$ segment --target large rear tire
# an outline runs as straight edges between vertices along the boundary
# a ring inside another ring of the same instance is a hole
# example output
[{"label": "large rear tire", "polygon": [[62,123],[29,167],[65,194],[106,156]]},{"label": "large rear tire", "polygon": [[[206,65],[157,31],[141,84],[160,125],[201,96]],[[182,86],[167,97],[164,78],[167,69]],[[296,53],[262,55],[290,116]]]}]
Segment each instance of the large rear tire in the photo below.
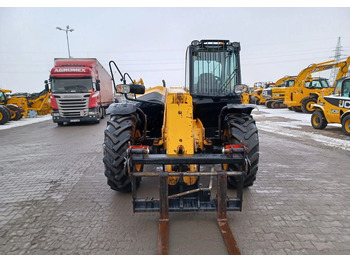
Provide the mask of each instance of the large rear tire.
[{"label": "large rear tire", "polygon": [[317,98],[315,97],[312,97],[308,98],[303,101],[302,101],[301,105],[301,109],[303,113],[308,113],[310,114],[314,112],[316,110],[312,108],[313,103],[314,104],[317,104]]},{"label": "large rear tire", "polygon": [[[256,179],[256,175],[258,170],[259,156],[259,145],[258,130],[255,121],[251,115],[245,115],[239,116],[232,114],[228,114],[226,118],[228,139],[228,144],[242,144],[248,148],[248,158],[250,162],[250,167],[249,171],[244,179],[243,187],[247,187],[252,186]],[[238,181],[233,177],[228,177],[228,183],[232,188],[237,188]],[[228,169],[232,171],[240,171],[240,166],[236,165],[229,165]]]},{"label": "large rear tire", "polygon": [[[103,146],[104,148],[104,156],[103,160],[105,167],[105,175],[108,179],[107,184],[114,190],[122,192],[131,192],[131,180],[125,169],[125,159],[127,154],[127,150],[129,146],[134,144],[137,131],[137,125],[139,121],[136,114],[131,115],[123,116],[112,116],[110,120],[107,121],[107,127],[105,130],[105,137]],[[140,177],[137,180],[137,187],[140,182]]]}]

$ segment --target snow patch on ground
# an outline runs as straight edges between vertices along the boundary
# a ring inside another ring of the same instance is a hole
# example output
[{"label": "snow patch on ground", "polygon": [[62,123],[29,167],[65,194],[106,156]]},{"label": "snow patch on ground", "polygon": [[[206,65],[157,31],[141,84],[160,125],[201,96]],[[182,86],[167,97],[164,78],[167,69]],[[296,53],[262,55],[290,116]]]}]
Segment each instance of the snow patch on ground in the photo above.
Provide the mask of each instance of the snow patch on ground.
[{"label": "snow patch on ground", "polygon": [[[269,109],[263,106],[258,106],[258,110],[253,110],[253,116],[257,121],[257,125],[258,129],[268,132],[285,136],[290,137],[312,140],[323,144],[331,147],[338,148],[345,150],[350,151],[350,139],[346,139],[330,137],[325,135],[318,134],[316,130],[313,132],[307,132],[301,130],[303,126],[307,126],[311,127],[311,114],[297,113],[288,109]],[[329,126],[338,126],[340,125],[334,124],[329,124]],[[267,118],[272,120],[263,120]]]},{"label": "snow patch on ground", "polygon": [[49,114],[47,115],[40,115],[35,118],[21,118],[20,120],[14,121],[9,121],[3,125],[0,125],[0,130],[10,129],[15,127],[24,126],[36,123],[45,121],[53,119],[51,118],[53,117]]}]

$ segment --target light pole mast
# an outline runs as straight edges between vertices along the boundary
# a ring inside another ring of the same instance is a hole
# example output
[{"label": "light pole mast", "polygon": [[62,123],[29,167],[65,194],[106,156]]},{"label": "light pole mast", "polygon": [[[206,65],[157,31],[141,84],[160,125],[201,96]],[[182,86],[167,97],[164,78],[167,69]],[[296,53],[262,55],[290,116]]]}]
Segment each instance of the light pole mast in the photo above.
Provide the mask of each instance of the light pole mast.
[{"label": "light pole mast", "polygon": [[73,32],[74,30],[75,29],[70,29],[68,24],[66,27],[66,29],[63,29],[59,27],[56,27],[56,29],[61,30],[66,32],[66,37],[67,41],[68,51],[69,58],[71,58],[70,53],[69,43],[68,32]]}]

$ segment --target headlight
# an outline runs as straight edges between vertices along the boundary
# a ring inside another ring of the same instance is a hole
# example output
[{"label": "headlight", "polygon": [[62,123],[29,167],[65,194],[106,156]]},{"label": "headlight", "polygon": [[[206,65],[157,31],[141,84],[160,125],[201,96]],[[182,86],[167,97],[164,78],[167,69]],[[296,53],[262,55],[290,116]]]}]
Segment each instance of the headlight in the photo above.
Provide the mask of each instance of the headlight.
[{"label": "headlight", "polygon": [[125,94],[130,93],[130,87],[129,85],[121,84],[119,86],[118,84],[116,88],[118,93],[122,93]]},{"label": "headlight", "polygon": [[192,46],[198,46],[200,43],[201,42],[197,40],[193,40],[191,43]]},{"label": "headlight", "polygon": [[240,43],[238,42],[232,42],[231,45],[235,48],[236,48],[240,47]]}]

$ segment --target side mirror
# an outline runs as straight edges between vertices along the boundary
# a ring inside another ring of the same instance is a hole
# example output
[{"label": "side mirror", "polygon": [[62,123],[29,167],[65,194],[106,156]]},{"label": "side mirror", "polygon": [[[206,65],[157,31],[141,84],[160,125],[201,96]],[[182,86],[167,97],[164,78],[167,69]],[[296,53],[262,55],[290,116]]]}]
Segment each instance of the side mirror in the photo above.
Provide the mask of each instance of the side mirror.
[{"label": "side mirror", "polygon": [[49,87],[48,80],[46,80],[44,81],[45,85],[45,91],[49,92]]},{"label": "side mirror", "polygon": [[96,80],[96,91],[100,91],[100,80]]},{"label": "side mirror", "polygon": [[133,84],[121,84],[116,86],[116,89],[118,93],[126,94],[130,93],[137,94],[144,94],[145,92],[145,86],[141,85]]},{"label": "side mirror", "polygon": [[240,85],[235,85],[234,90],[235,93],[239,95],[246,91],[248,87],[249,86],[245,85],[239,84]]}]

